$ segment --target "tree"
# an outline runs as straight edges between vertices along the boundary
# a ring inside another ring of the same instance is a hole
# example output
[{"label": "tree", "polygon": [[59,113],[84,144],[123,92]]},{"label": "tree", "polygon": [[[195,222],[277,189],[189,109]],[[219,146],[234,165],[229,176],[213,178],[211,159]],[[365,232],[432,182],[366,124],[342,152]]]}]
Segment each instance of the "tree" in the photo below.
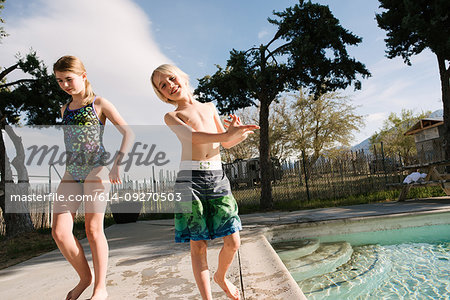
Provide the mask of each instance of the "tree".
[{"label": "tree", "polygon": [[391,59],[397,56],[401,56],[407,65],[411,65],[410,58],[414,55],[421,53],[424,49],[428,48],[436,55],[438,63],[441,85],[442,96],[444,115],[444,150],[446,159],[450,159],[450,66],[448,66],[450,59],[450,2],[446,0],[380,0],[380,7],[386,10],[376,16],[379,27],[387,31],[386,45],[388,49],[387,53],[387,57]]},{"label": "tree", "polygon": [[362,116],[355,114],[356,107],[351,105],[348,97],[341,96],[335,92],[326,93],[322,95],[317,99],[312,95],[307,96],[301,91],[295,95],[291,95],[295,100],[291,105],[290,114],[285,118],[290,124],[292,141],[298,152],[303,152],[310,155],[310,163],[314,164],[317,160],[325,151],[329,152],[338,147],[349,146],[353,136],[352,132],[357,131],[364,125]]},{"label": "tree", "polygon": [[292,138],[292,127],[290,122],[286,122],[293,116],[291,105],[287,99],[283,98],[271,105],[271,110],[269,113],[268,127],[269,125],[269,136],[270,156],[279,158],[280,159],[287,159],[292,156],[296,155],[295,143]]},{"label": "tree", "polygon": [[[291,156],[295,155],[295,148],[294,150],[288,123],[286,122],[286,118],[291,115],[291,108],[288,102],[283,99],[282,100],[272,104],[269,114],[269,126],[270,156],[280,159],[286,159]],[[247,159],[259,156],[258,155],[258,146],[260,138],[259,131],[255,131],[255,133],[248,136],[246,140],[234,147],[223,152],[224,157],[230,162],[236,159]],[[238,110],[236,113],[245,124],[250,124],[259,123],[259,111],[253,107],[248,107]]]},{"label": "tree", "polygon": [[[4,126],[13,124],[38,125],[55,125],[60,115],[60,106],[67,101],[67,96],[59,88],[53,75],[49,75],[46,67],[32,49],[29,54],[24,57],[18,54],[16,63],[0,71],[0,115],[0,124],[1,128],[0,137],[0,206],[6,226],[6,235],[10,237],[34,229],[29,213],[6,213],[6,191],[10,194],[26,194],[29,187],[29,176],[24,162],[25,158],[23,145],[20,137],[16,135],[12,127]],[[5,132],[13,142],[17,155],[11,160],[7,157],[4,140]],[[8,82],[6,76],[15,71],[21,71],[26,78]],[[14,182],[12,175],[12,167],[16,170],[18,177]],[[6,33],[0,27],[0,38],[6,37]],[[0,11],[4,6],[0,5]],[[5,0],[0,0],[1,4]]]},{"label": "tree", "polygon": [[403,109],[398,117],[396,113],[391,113],[385,121],[381,130],[370,137],[369,141],[372,149],[373,145],[378,145],[383,141],[383,150],[386,156],[395,157],[399,155],[405,164],[412,164],[414,157],[417,153],[413,136],[405,136],[404,133],[419,121],[432,113],[428,111],[420,114],[416,114],[411,110]]},{"label": "tree", "polygon": [[370,74],[363,64],[348,56],[346,45],[358,45],[362,40],[342,27],[327,6],[312,3],[308,1],[299,0],[299,3],[280,12],[274,12],[275,19],[267,19],[270,23],[278,27],[276,33],[270,41],[257,47],[256,46],[244,51],[232,50],[225,69],[219,66],[215,74],[201,78],[195,92],[202,102],[216,101],[218,109],[222,113],[233,112],[240,108],[259,105],[260,140],[259,145],[261,176],[261,209],[273,207],[272,190],[269,172],[270,168],[269,125],[269,108],[272,102],[283,92],[297,90],[301,87],[307,87],[317,96],[326,92],[344,88],[352,84],[359,90],[361,82],[355,78],[359,74],[367,78]]},{"label": "tree", "polygon": [[[2,130],[0,136],[0,159],[1,185],[0,206],[5,220],[7,236],[14,236],[20,233],[32,230],[33,228],[29,214],[25,213],[6,213],[6,194],[26,194],[29,187],[29,179],[25,164],[25,159],[23,145],[20,137],[16,135],[12,127],[4,126],[17,124],[32,125],[55,125],[60,116],[60,106],[67,101],[67,97],[59,88],[53,75],[48,75],[46,66],[38,58],[35,52],[31,51],[26,57],[17,56],[18,60],[16,64],[4,69],[0,73],[0,96],[2,100],[0,104],[0,121]],[[4,132],[12,141],[16,151],[16,156],[10,161],[6,153],[4,141]],[[21,71],[31,77],[8,82],[6,76],[14,71]],[[15,169],[18,176],[17,181],[13,181],[11,166]],[[9,182],[6,187],[5,182]]]}]

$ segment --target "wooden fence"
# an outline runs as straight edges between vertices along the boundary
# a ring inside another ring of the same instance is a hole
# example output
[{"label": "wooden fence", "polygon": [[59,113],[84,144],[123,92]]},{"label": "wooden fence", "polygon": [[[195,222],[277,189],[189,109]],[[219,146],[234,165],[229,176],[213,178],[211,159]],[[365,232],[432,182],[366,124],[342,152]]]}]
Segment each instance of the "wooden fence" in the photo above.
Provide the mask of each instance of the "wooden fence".
[{"label": "wooden fence", "polygon": [[[375,156],[363,151],[350,151],[333,159],[321,157],[314,162],[304,156],[299,160],[289,160],[281,162],[282,177],[273,181],[273,190],[274,202],[290,201],[294,200],[307,201],[315,199],[337,199],[354,195],[359,195],[386,189],[386,183],[401,182],[404,176],[397,170],[401,165],[401,160],[390,157]],[[151,193],[158,193],[172,190],[176,177],[175,171],[170,172],[161,169],[156,175],[153,168],[152,177],[139,181],[134,181],[125,176],[122,183],[113,187],[110,192],[110,199],[116,193],[122,194]],[[261,188],[257,182],[250,186],[246,184],[234,186],[232,192],[240,205],[252,204],[259,204]],[[36,228],[43,228],[50,227],[51,221],[51,206],[46,203],[47,207],[42,207],[35,205],[29,207],[31,218]],[[170,206],[164,206],[159,202],[144,202],[143,211],[151,213],[162,213],[170,211]],[[49,184],[44,184],[33,187],[32,193],[39,194],[45,194],[56,190],[56,185],[49,188]],[[0,234],[4,233],[4,222],[0,213]]]}]

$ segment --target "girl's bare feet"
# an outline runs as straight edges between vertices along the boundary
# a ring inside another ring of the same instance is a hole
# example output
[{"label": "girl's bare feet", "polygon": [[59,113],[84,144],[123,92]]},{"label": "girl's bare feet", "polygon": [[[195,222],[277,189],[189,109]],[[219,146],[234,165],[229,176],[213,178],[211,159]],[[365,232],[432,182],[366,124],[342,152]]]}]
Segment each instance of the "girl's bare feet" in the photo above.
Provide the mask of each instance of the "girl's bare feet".
[{"label": "girl's bare feet", "polygon": [[240,299],[240,295],[239,290],[236,286],[231,283],[228,279],[224,278],[221,280],[214,274],[213,279],[214,277],[214,280],[224,291],[229,298],[234,300],[238,300]]},{"label": "girl's bare feet", "polygon": [[88,278],[90,279],[82,280],[80,280],[80,281],[75,288],[74,288],[67,294],[66,299],[67,300],[75,300],[79,298],[79,297],[84,291],[87,287],[89,287],[92,282],[92,277]]},{"label": "girl's bare feet", "polygon": [[89,299],[92,300],[106,300],[108,298],[108,294],[106,288],[98,288],[100,289],[95,289],[91,298]]}]

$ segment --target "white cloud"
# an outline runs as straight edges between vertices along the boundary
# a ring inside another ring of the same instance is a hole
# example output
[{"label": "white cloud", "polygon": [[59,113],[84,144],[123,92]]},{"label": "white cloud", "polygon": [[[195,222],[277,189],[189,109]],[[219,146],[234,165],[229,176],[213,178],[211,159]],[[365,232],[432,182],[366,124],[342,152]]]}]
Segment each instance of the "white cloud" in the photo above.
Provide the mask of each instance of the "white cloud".
[{"label": "white cloud", "polygon": [[366,121],[369,122],[380,121],[384,121],[388,116],[388,114],[384,112],[380,112],[382,113],[376,113],[370,114],[366,117]]},{"label": "white cloud", "polygon": [[266,30],[264,29],[259,32],[258,33],[258,39],[262,39],[270,33]]},{"label": "white cloud", "polygon": [[80,0],[74,1],[43,0],[26,5],[33,5],[33,13],[25,18],[21,16],[9,16],[6,31],[11,35],[3,40],[0,52],[4,66],[14,63],[14,55],[19,51],[24,54],[32,47],[51,70],[52,65],[60,56],[70,54],[80,57],[85,65],[90,80],[96,93],[110,100],[117,108],[123,117],[131,124],[163,124],[163,116],[165,112],[174,108],[163,103],[155,96],[149,80],[152,70],[160,64],[172,62],[159,49],[153,38],[150,30],[151,22],[142,10],[130,0]]}]

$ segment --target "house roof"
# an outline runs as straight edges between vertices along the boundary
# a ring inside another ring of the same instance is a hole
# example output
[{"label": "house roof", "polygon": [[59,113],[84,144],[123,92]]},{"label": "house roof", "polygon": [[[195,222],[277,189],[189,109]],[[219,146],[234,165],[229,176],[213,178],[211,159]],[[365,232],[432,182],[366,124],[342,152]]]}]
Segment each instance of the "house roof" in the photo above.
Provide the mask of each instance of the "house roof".
[{"label": "house roof", "polygon": [[404,135],[413,135],[424,130],[442,125],[443,125],[443,118],[441,117],[437,117],[435,118],[426,118],[422,119],[406,131]]}]

